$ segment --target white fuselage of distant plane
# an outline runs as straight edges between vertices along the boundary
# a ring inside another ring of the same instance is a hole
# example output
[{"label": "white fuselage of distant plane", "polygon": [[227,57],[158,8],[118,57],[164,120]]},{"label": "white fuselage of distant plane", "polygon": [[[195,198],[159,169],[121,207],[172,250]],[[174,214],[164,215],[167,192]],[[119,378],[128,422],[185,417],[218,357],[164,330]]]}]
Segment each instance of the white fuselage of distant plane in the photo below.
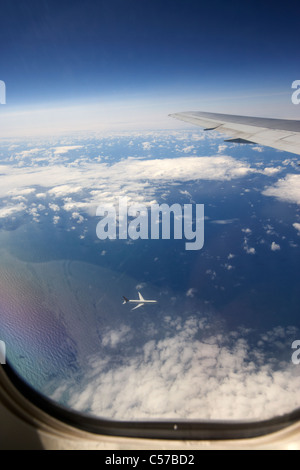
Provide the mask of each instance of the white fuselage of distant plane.
[{"label": "white fuselage of distant plane", "polygon": [[123,295],[124,302],[123,300],[123,304],[130,303],[138,304],[132,310],[136,309],[144,305],[145,304],[153,303],[157,303],[157,301],[155,300],[145,300],[141,294],[142,293],[138,292],[139,298],[138,300],[133,300],[129,299],[124,296]]}]

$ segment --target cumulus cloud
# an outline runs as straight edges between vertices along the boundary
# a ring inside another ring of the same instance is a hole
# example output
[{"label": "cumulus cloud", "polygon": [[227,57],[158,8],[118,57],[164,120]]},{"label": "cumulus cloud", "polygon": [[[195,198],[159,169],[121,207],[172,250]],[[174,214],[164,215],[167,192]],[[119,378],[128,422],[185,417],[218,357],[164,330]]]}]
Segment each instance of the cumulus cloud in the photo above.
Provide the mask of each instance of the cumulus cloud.
[{"label": "cumulus cloud", "polygon": [[271,250],[274,251],[279,251],[281,249],[280,245],[279,245],[274,242],[272,242],[271,246]]},{"label": "cumulus cloud", "polygon": [[37,153],[39,153],[45,149],[42,148],[33,148],[28,150],[24,150],[22,151],[17,153],[17,158],[19,159],[33,156],[34,155]]},{"label": "cumulus cloud", "polygon": [[167,181],[177,179],[182,181],[195,180],[229,180],[245,176],[253,171],[249,164],[236,160],[231,157],[216,157],[182,157],[174,159],[164,158],[166,159],[157,159],[138,161],[123,161],[116,164],[109,172],[116,175],[120,172],[130,175],[130,179],[150,179],[156,181]]},{"label": "cumulus cloud", "polygon": [[281,171],[281,167],[268,167],[266,168],[262,171],[264,175],[270,176],[274,175]]},{"label": "cumulus cloud", "polygon": [[79,224],[84,222],[84,217],[78,212],[73,212],[72,215],[72,219],[75,219],[77,222]]},{"label": "cumulus cloud", "polygon": [[152,148],[152,144],[149,142],[143,142],[142,145],[143,149],[146,150],[150,150]]},{"label": "cumulus cloud", "polygon": [[[245,176],[257,171],[248,164],[228,156],[200,157],[187,157],[141,160],[130,157],[114,163],[110,165],[105,162],[86,161],[68,165],[54,162],[47,166],[24,166],[20,168],[15,165],[0,165],[1,178],[0,197],[27,197],[64,199],[60,207],[67,211],[94,214],[98,205],[104,203],[115,203],[117,196],[127,196],[130,202],[150,203],[155,200],[156,187],[169,184],[175,180],[183,182],[196,180],[227,181]],[[8,214],[18,212],[17,208],[9,210]],[[59,203],[52,204],[52,211]]]},{"label": "cumulus cloud", "polygon": [[140,283],[135,286],[136,290],[142,290],[145,286],[146,288],[146,283],[142,282],[143,283]]},{"label": "cumulus cloud", "polygon": [[57,204],[49,203],[49,207],[52,211],[56,212],[60,211],[60,208]]},{"label": "cumulus cloud", "polygon": [[75,145],[77,146],[63,146],[55,147],[54,150],[54,154],[60,154],[58,155],[64,154],[72,150],[78,149],[83,147],[81,146]]},{"label": "cumulus cloud", "polygon": [[193,298],[195,294],[197,291],[198,290],[194,288],[190,288],[186,293],[186,296],[189,297]]},{"label": "cumulus cloud", "polygon": [[299,233],[300,236],[300,223],[294,223],[293,226]]},{"label": "cumulus cloud", "polygon": [[[81,381],[65,381],[53,392],[52,397],[57,400],[67,397],[67,405],[79,411],[86,411],[101,417],[130,420],[139,419],[227,419],[232,420],[265,419],[292,411],[299,406],[299,396],[300,378],[297,368],[290,362],[282,360],[277,362],[273,359],[287,347],[290,353],[291,344],[288,338],[296,332],[291,328],[275,328],[261,336],[255,347],[251,346],[246,331],[236,331],[213,334],[208,320],[204,318],[189,317],[185,321],[181,318],[165,317],[165,322],[169,324],[170,330],[166,337],[151,339],[128,356],[119,358],[118,362],[107,353],[90,357]],[[125,343],[131,330],[122,324],[118,329],[105,332],[102,342],[109,350],[116,349]]]},{"label": "cumulus cloud", "polygon": [[59,186],[53,187],[53,188],[49,190],[49,194],[54,196],[55,197],[62,197],[71,194],[77,193],[81,191],[82,189],[82,187],[81,186],[65,185],[61,185]]},{"label": "cumulus cloud", "polygon": [[192,144],[191,146],[187,146],[182,149],[183,152],[186,153],[191,153],[194,149],[195,148]]},{"label": "cumulus cloud", "polygon": [[207,271],[206,269],[206,274],[210,276],[211,280],[215,280],[217,276],[216,272],[214,270],[208,269]]},{"label": "cumulus cloud", "polygon": [[267,188],[262,192],[266,196],[272,196],[277,198],[283,201],[295,203],[300,204],[300,174],[288,174],[285,178],[281,179],[273,186]]},{"label": "cumulus cloud", "polygon": [[13,216],[17,214],[26,210],[26,205],[22,203],[11,206],[13,205],[8,205],[5,207],[0,208],[0,218],[4,218]]},{"label": "cumulus cloud", "polygon": [[255,255],[256,253],[256,251],[254,247],[250,247],[246,244],[245,243],[244,248],[245,252],[248,254]]},{"label": "cumulus cloud", "polygon": [[35,188],[27,188],[19,189],[15,188],[9,191],[8,190],[8,195],[13,196],[17,196],[15,195],[22,196],[27,196],[34,193],[35,192]]},{"label": "cumulus cloud", "polygon": [[[98,161],[85,156],[69,162],[66,156],[64,162],[59,156],[84,147],[78,145],[61,145],[45,149],[41,147],[26,151],[25,157],[22,153],[18,154],[21,160],[9,165],[0,165],[1,181],[0,198],[11,198],[5,202],[6,208],[2,209],[1,218],[9,217],[13,213],[17,214],[23,208],[20,204],[13,207],[13,202],[26,203],[29,198],[31,202],[43,199],[48,203],[50,209],[55,211],[62,210],[73,213],[95,215],[97,207],[101,204],[116,204],[118,196],[127,196],[129,204],[137,202],[149,205],[156,201],[157,190],[176,181],[184,183],[190,181],[229,181],[241,178],[254,174],[265,174],[270,176],[274,173],[273,169],[254,168],[247,162],[228,156],[219,154],[211,157],[184,156],[176,158],[146,158],[141,160],[138,156],[134,157],[130,156],[119,161],[114,160],[109,164],[105,157]],[[47,166],[35,164],[33,159],[47,156],[51,157]],[[156,137],[151,134],[153,140],[142,142],[143,149],[148,150],[154,145]],[[233,223],[237,219],[211,221],[217,224]],[[188,153],[194,149],[193,145],[187,145],[182,152]],[[187,135],[176,136],[177,141],[186,139]],[[299,181],[292,186],[297,194]],[[272,188],[267,188],[264,194],[272,194]],[[286,189],[290,191],[289,181]],[[172,139],[171,146],[176,141]],[[32,161],[27,159],[31,155]],[[21,162],[23,167],[18,167]]]},{"label": "cumulus cloud", "polygon": [[246,235],[244,239],[243,246],[245,252],[250,255],[254,255],[256,254],[256,250],[254,247],[250,247],[249,245],[249,241],[247,237],[248,234],[249,236],[252,232],[251,229],[247,228],[246,229],[242,229],[242,233],[243,231]]},{"label": "cumulus cloud", "polygon": [[235,268],[231,265],[227,263],[225,264],[225,268],[229,271]]},{"label": "cumulus cloud", "polygon": [[218,220],[211,220],[210,223],[220,225],[226,225],[231,224],[237,221],[239,219],[227,219],[221,220],[222,219]]},{"label": "cumulus cloud", "polygon": [[218,147],[218,153],[221,153],[228,148],[228,145],[224,144],[220,144]]},{"label": "cumulus cloud", "polygon": [[129,335],[131,337],[129,334],[131,330],[129,326],[125,325],[121,325],[117,330],[109,330],[104,334],[102,338],[102,342],[103,346],[108,346],[111,348],[115,348],[121,344],[119,343],[121,343],[128,339]]}]

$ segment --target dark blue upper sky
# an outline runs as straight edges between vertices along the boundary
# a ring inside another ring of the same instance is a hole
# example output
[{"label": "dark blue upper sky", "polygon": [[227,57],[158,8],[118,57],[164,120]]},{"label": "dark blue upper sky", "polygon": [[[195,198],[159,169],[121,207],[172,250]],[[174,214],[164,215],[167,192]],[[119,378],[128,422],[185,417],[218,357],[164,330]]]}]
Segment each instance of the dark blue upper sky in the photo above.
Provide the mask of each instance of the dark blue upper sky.
[{"label": "dark blue upper sky", "polygon": [[200,92],[212,95],[216,93],[289,92],[292,81],[299,78],[299,2],[293,1],[280,2],[268,1],[168,0],[2,0],[0,17],[1,58],[0,79],[5,81],[7,86],[7,102],[12,105],[33,104],[91,99],[95,96],[114,96],[136,94],[196,94]]}]

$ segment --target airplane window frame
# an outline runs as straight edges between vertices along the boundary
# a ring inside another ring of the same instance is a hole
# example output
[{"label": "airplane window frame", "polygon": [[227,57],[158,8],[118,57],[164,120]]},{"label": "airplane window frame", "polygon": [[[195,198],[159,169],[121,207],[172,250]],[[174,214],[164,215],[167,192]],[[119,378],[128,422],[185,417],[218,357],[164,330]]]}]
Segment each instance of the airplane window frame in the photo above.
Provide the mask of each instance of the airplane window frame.
[{"label": "airplane window frame", "polygon": [[10,381],[22,396],[42,411],[63,423],[82,431],[97,435],[119,437],[167,440],[219,440],[224,441],[256,438],[266,436],[285,429],[300,422],[300,408],[289,413],[266,420],[236,421],[200,421],[184,420],[122,421],[95,417],[63,406],[32,388],[14,369],[8,362],[2,368]]}]

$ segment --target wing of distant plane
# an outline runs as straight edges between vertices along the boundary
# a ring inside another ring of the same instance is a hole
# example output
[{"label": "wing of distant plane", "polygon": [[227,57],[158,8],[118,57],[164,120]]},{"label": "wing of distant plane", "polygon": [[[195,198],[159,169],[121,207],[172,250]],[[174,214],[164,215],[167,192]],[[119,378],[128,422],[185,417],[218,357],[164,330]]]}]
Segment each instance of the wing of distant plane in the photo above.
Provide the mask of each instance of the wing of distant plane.
[{"label": "wing of distant plane", "polygon": [[135,307],[131,310],[134,310],[144,305],[144,303],[141,303],[139,304]]},{"label": "wing of distant plane", "polygon": [[139,298],[143,303],[145,299],[143,297],[140,292],[138,292]]},{"label": "wing of distant plane", "polygon": [[206,130],[214,130],[218,132],[223,133],[231,137],[227,142],[246,143],[253,143],[271,147],[288,152],[294,153],[300,156],[300,121],[296,120],[277,119],[267,118],[251,117],[232,115],[204,112],[184,112],[172,114],[170,116],[202,127]]}]

